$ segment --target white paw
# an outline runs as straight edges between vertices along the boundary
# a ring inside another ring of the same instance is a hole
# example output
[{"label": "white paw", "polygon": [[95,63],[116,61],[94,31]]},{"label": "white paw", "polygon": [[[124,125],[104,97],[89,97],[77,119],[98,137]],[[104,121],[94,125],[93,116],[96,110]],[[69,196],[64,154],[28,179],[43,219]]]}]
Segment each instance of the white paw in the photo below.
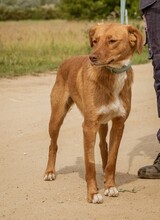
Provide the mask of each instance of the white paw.
[{"label": "white paw", "polygon": [[104,193],[105,196],[114,197],[118,197],[119,193],[117,188],[115,187],[111,187],[107,189],[106,189]]},{"label": "white paw", "polygon": [[54,173],[48,173],[50,174],[46,174],[44,177],[44,180],[47,181],[51,181],[56,179],[56,177]]},{"label": "white paw", "polygon": [[97,204],[98,202],[98,204],[103,203],[103,198],[101,194],[94,194],[92,201],[93,204]]}]

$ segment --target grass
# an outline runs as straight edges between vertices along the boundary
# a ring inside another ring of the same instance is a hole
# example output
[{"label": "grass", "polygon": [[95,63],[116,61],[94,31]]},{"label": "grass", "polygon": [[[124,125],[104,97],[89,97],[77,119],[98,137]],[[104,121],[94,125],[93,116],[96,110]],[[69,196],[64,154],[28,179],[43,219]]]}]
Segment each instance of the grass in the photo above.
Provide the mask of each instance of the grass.
[{"label": "grass", "polygon": [[148,48],[146,47],[148,46],[144,47],[142,52],[141,55],[140,55],[136,53],[133,55],[132,62],[134,64],[144,64],[148,62],[149,62],[148,57],[149,57],[148,52]]},{"label": "grass", "polygon": [[[42,73],[55,70],[62,61],[63,60],[71,56],[83,54],[87,54],[89,51],[89,44],[87,32],[92,23],[81,21],[74,21],[56,20],[51,21],[30,21],[8,22],[0,22],[0,77],[10,77],[23,75],[28,74],[35,74]],[[141,56],[135,55],[133,59],[133,63],[136,64],[143,63],[147,62],[147,52],[148,51],[144,50]]]}]

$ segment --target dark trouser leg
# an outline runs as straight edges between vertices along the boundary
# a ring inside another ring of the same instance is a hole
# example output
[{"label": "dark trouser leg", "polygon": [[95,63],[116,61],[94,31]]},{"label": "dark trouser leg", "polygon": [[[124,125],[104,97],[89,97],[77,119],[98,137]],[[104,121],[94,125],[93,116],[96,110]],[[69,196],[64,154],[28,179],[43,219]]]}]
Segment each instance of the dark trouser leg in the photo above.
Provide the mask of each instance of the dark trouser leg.
[{"label": "dark trouser leg", "polygon": [[[156,94],[157,100],[157,105],[158,115],[160,118],[160,21],[160,1],[157,1],[152,5],[144,10],[144,14],[147,25],[147,34],[149,46],[151,54],[152,62],[154,73],[154,86]],[[153,164],[154,165],[147,166],[140,168],[138,172],[138,176],[141,178],[154,179],[160,179],[160,153],[159,153],[156,159]],[[157,133],[157,137],[160,143],[160,128]]]},{"label": "dark trouser leg", "polygon": [[[151,55],[154,73],[154,87],[156,92],[157,102],[158,115],[160,118],[160,21],[160,2],[158,1],[143,11],[147,25],[147,32],[149,47],[151,51]],[[160,143],[160,129],[157,134],[157,137]]]}]

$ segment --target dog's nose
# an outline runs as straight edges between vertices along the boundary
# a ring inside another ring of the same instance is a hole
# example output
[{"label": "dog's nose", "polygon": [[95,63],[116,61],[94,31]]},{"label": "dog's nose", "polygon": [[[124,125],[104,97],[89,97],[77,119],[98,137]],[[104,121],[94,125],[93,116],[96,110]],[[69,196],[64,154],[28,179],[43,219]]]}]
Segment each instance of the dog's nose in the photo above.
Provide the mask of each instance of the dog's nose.
[{"label": "dog's nose", "polygon": [[95,62],[98,60],[96,55],[90,55],[89,58],[91,61],[92,62],[94,63]]}]

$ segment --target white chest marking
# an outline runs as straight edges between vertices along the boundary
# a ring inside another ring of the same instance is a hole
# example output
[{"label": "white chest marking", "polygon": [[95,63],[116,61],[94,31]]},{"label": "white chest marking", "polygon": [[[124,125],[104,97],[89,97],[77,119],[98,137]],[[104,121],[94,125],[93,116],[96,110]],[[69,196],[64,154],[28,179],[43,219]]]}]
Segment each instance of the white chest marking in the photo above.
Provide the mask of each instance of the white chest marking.
[{"label": "white chest marking", "polygon": [[98,113],[99,114],[108,114],[112,113],[111,114],[113,113],[117,115],[118,116],[125,116],[126,111],[125,110],[122,104],[122,101],[120,99],[116,99],[116,100],[108,105],[104,105],[99,108]]},{"label": "white chest marking", "polygon": [[116,75],[116,79],[115,81],[113,95],[115,100],[107,105],[103,105],[99,108],[98,109],[98,115],[103,115],[102,123],[105,123],[113,118],[113,117],[120,116],[124,117],[126,113],[126,112],[123,106],[122,101],[119,96],[120,93],[124,86],[125,81],[127,77],[126,73],[124,71],[124,73]]},{"label": "white chest marking", "polygon": [[125,81],[127,77],[126,72],[119,74],[116,75],[116,77],[114,85],[114,91],[113,92],[115,97],[118,96],[119,96],[119,94],[123,88],[124,86]]}]

